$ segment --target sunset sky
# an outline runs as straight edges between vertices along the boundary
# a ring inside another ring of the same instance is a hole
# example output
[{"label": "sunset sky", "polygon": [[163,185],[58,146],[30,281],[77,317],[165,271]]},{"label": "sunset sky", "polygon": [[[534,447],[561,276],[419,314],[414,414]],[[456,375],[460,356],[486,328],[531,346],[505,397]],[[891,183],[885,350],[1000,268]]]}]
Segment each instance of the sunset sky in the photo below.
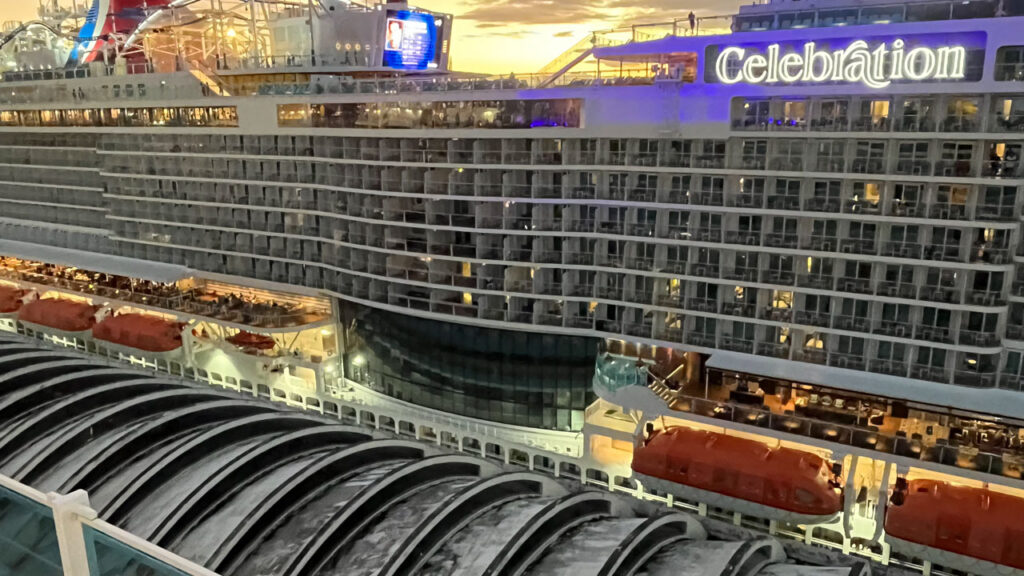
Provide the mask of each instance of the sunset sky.
[{"label": "sunset sky", "polygon": [[[628,23],[665,21],[684,17],[692,10],[699,16],[731,14],[745,1],[739,0],[412,0],[412,5],[425,9],[455,14],[453,65],[457,70],[503,73],[536,71],[592,31],[616,27]],[[0,20],[21,20],[34,17],[37,0],[0,0]],[[720,28],[725,22],[718,20],[713,23]]]}]

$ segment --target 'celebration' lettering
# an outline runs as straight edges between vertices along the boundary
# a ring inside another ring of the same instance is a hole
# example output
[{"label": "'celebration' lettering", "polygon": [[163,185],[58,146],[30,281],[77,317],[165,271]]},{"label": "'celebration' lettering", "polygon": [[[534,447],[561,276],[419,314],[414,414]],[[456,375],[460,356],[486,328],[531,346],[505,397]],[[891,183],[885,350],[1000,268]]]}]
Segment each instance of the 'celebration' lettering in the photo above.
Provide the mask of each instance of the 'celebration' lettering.
[{"label": "'celebration' lettering", "polygon": [[820,50],[814,42],[806,42],[800,50],[784,51],[779,44],[768,45],[762,52],[736,47],[727,47],[720,52],[715,67],[718,79],[725,84],[746,83],[750,84],[843,82],[860,83],[875,89],[887,88],[893,81],[962,80],[966,75],[966,50],[963,46],[919,47],[907,50],[905,40],[897,39],[890,45],[882,43],[873,47],[863,40],[856,40],[844,48],[830,51]]}]

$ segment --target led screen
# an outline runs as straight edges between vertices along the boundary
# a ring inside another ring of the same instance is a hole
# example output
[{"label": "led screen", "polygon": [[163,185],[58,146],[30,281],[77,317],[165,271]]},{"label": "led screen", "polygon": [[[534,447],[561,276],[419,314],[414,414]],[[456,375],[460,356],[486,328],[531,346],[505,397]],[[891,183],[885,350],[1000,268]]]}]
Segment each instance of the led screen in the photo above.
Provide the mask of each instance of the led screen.
[{"label": "led screen", "polygon": [[441,66],[442,22],[440,18],[431,14],[401,10],[390,10],[387,12],[383,58],[383,66],[405,70],[417,70],[436,69]]}]

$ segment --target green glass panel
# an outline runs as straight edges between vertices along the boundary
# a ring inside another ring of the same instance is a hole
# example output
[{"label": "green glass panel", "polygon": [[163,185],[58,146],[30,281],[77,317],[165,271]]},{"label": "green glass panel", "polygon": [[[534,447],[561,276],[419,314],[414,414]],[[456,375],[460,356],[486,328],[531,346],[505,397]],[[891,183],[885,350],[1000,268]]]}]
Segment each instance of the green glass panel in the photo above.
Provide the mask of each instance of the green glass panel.
[{"label": "green glass panel", "polygon": [[0,576],[32,575],[37,576],[61,576],[63,572],[52,510],[48,507],[0,486]]},{"label": "green glass panel", "polygon": [[89,556],[90,574],[94,576],[121,576],[125,575],[140,576],[188,576],[188,574],[148,555],[112,537],[89,526],[84,526],[84,535]]}]

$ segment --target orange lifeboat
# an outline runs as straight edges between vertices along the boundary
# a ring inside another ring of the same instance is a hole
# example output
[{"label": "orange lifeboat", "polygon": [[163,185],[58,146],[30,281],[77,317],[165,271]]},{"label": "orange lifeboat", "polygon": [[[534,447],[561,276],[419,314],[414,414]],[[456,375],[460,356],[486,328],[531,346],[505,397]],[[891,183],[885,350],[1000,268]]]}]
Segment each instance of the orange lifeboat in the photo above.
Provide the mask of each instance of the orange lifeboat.
[{"label": "orange lifeboat", "polygon": [[227,341],[239,348],[246,349],[264,351],[272,349],[277,345],[273,338],[269,336],[256,334],[244,331],[240,332],[228,338]]},{"label": "orange lifeboat", "polygon": [[758,441],[712,432],[681,427],[672,427],[660,432],[656,432],[634,451],[632,467],[638,479],[645,486],[744,513],[758,514],[764,517],[796,522],[826,522],[843,510],[842,495],[828,461],[812,453],[782,447],[772,448]]},{"label": "orange lifeboat", "polygon": [[96,322],[95,315],[100,308],[80,301],[53,298],[35,300],[22,306],[18,314],[19,321],[71,333],[84,332],[90,330]]},{"label": "orange lifeboat", "polygon": [[150,315],[138,314],[123,314],[109,317],[93,327],[93,336],[97,339],[115,344],[148,352],[159,353],[171,352],[181,348],[183,324]]},{"label": "orange lifeboat", "polygon": [[[1024,570],[1024,548],[1020,544],[1024,539],[1024,499],[985,489],[957,485],[930,479],[911,480],[905,490],[897,490],[887,510],[885,524],[887,539],[894,548],[921,558],[927,558],[940,565],[976,573],[993,571],[980,566],[980,561]],[[935,555],[935,549],[945,552]]]},{"label": "orange lifeboat", "polygon": [[22,307],[22,300],[28,291],[8,286],[0,285],[0,314],[7,314],[16,312]]}]

